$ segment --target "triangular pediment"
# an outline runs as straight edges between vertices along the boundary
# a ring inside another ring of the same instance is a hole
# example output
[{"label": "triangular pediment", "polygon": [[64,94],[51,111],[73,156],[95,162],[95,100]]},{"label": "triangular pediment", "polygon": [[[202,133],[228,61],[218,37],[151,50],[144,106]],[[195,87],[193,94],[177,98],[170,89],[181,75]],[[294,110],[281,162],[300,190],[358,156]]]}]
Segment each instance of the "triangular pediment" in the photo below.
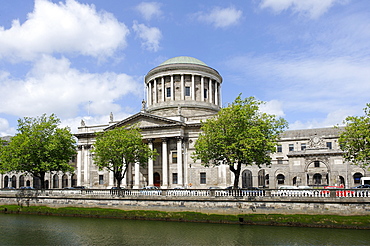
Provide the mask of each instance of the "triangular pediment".
[{"label": "triangular pediment", "polygon": [[182,122],[163,117],[158,116],[142,112],[140,112],[114,124],[106,128],[105,130],[108,130],[113,129],[117,127],[122,127],[127,126],[136,125],[140,128],[151,128],[169,126],[173,125],[174,126],[183,124]]}]

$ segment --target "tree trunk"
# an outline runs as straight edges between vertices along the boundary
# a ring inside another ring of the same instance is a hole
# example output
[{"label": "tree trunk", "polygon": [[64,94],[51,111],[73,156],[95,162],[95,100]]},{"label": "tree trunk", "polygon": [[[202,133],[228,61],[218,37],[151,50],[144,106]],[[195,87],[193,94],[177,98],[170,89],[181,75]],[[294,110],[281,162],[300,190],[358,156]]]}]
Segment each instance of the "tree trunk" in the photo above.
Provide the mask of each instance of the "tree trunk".
[{"label": "tree trunk", "polygon": [[240,175],[241,169],[241,164],[243,164],[239,161],[237,164],[237,168],[235,170],[235,164],[229,165],[230,170],[234,173],[234,181],[233,188],[237,189],[238,187]]},{"label": "tree trunk", "polygon": [[45,172],[41,172],[38,174],[40,174],[39,178],[40,178],[41,185],[41,189],[44,190],[45,188]]}]

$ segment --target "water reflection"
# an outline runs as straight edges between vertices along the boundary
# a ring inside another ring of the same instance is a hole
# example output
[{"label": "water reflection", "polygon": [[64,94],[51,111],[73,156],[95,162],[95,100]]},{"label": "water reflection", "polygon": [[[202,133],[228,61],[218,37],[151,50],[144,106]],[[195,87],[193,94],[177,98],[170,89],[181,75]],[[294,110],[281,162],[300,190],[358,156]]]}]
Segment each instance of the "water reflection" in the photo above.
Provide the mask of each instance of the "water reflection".
[{"label": "water reflection", "polygon": [[0,244],[5,245],[370,245],[370,238],[367,230],[312,228],[257,226],[192,223],[149,221],[137,221],[112,219],[78,218],[22,215],[6,215],[0,214],[1,225]]}]

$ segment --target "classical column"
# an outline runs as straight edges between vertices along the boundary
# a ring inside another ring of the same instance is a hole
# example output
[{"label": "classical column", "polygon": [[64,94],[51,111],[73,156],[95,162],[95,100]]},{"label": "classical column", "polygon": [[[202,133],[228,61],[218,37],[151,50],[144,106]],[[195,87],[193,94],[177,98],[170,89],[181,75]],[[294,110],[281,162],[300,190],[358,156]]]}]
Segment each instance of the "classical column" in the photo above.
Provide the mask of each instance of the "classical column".
[{"label": "classical column", "polygon": [[164,77],[161,78],[162,82],[162,94],[161,92],[162,96],[162,102],[166,101],[165,100],[165,81]]},{"label": "classical column", "polygon": [[[154,184],[154,180],[153,163],[153,158],[149,158],[148,163],[148,184],[149,186],[153,186]],[[152,149],[153,151],[153,139],[148,139],[148,145],[151,151]]]},{"label": "classical column", "polygon": [[204,99],[204,88],[205,90],[204,85],[204,78],[202,75],[201,80],[201,94],[200,92],[201,96],[201,100],[203,103]]},{"label": "classical column", "polygon": [[213,103],[213,99],[212,88],[212,80],[213,79],[209,78],[209,102],[212,103]]},{"label": "classical column", "polygon": [[140,184],[140,166],[139,162],[136,162],[134,166],[135,177],[134,182],[134,187],[132,188],[137,189],[138,189]]},{"label": "classical column", "polygon": [[219,105],[219,101],[217,100],[219,100],[218,96],[218,92],[219,88],[218,83],[219,82],[215,81],[215,105]]},{"label": "classical column", "polygon": [[181,83],[180,81],[181,85],[181,98],[180,96],[181,100],[185,100],[184,84],[184,74],[181,74]]},{"label": "classical column", "polygon": [[81,177],[82,171],[81,173],[82,165],[82,156],[83,146],[78,146],[77,161],[77,186],[81,186],[82,176]]},{"label": "classical column", "polygon": [[[111,187],[115,186],[114,183],[115,179],[114,178],[114,173],[112,171],[108,171],[108,185]],[[126,178],[126,175],[125,176]]]},{"label": "classical column", "polygon": [[163,177],[162,188],[165,188],[165,190],[168,186],[168,155],[167,142],[167,138],[162,138],[162,175]]},{"label": "classical column", "polygon": [[150,80],[148,83],[148,100],[147,98],[148,102],[148,106],[152,105],[152,85]]},{"label": "classical column", "polygon": [[89,154],[88,146],[86,146],[84,152],[84,184],[82,185],[87,186],[91,185],[89,183]]},{"label": "classical column", "polygon": [[182,137],[177,137],[177,165],[178,181],[178,185],[181,186],[183,185],[183,172],[182,150]]},{"label": "classical column", "polygon": [[153,95],[154,93],[153,97],[154,95],[153,104],[155,104],[157,103],[157,79],[154,79],[154,88]]},{"label": "classical column", "polygon": [[171,101],[175,100],[174,99],[174,75],[171,75],[171,85],[170,90],[171,88],[171,94],[170,92],[171,96]]},{"label": "classical column", "polygon": [[193,74],[192,77],[192,93],[191,91],[192,100],[195,100],[195,79]]}]

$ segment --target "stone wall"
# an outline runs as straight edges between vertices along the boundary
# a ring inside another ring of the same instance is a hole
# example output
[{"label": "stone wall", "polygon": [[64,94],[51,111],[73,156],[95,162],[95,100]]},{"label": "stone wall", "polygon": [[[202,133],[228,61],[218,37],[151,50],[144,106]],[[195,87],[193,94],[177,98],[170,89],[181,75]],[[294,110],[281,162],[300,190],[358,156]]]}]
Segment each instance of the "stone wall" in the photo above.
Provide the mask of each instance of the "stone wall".
[{"label": "stone wall", "polygon": [[370,215],[370,207],[369,198],[350,198],[344,197],[338,198],[320,198],[320,199],[292,197],[251,197],[239,198],[235,197],[231,198],[216,197],[212,198],[176,197],[139,197],[135,198],[119,197],[91,197],[87,196],[55,197],[40,196],[36,197],[13,197],[1,195],[0,198],[0,205],[10,205],[62,207],[91,207],[110,208],[126,210],[149,210],[175,212],[182,212],[187,211],[214,214],[231,214],[235,215],[240,214],[315,214],[340,215]]}]

